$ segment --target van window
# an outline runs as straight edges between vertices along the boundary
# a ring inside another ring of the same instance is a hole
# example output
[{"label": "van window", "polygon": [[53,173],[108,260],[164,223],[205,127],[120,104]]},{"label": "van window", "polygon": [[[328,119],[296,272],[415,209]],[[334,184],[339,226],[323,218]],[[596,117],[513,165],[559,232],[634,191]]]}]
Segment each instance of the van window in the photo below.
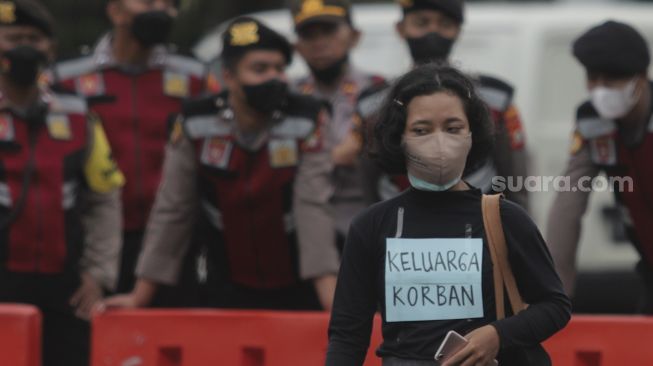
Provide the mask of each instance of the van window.
[{"label": "van window", "polygon": [[543,35],[542,52],[539,62],[539,70],[535,70],[537,77],[533,79],[537,84],[531,86],[529,92],[535,93],[534,106],[536,119],[542,123],[561,123],[572,126],[575,118],[575,111],[578,105],[588,97],[585,84],[585,71],[572,55],[571,49],[575,34],[574,30],[557,30]]}]

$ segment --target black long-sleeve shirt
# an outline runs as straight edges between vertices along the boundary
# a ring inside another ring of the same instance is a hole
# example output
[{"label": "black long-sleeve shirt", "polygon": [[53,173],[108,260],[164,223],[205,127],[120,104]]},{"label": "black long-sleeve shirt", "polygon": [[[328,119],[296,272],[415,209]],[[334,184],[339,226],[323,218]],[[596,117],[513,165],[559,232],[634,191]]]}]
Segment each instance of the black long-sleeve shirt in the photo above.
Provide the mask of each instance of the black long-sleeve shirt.
[{"label": "black long-sleeve shirt", "polygon": [[[437,348],[449,330],[454,330],[463,335],[484,325],[492,324],[497,330],[500,337],[501,348],[498,358],[501,365],[502,355],[512,352],[517,348],[535,346],[565,326],[570,317],[571,304],[554,269],[553,263],[541,234],[526,212],[516,204],[505,200],[501,202],[501,216],[512,269],[522,297],[530,306],[519,314],[497,321],[496,317],[492,265],[484,233],[481,205],[481,192],[475,189],[466,191],[424,192],[412,188],[393,199],[374,205],[356,218],[351,226],[344,251],[329,328],[329,343],[326,366],[359,366],[363,364],[369,344],[374,315],[377,309],[381,309],[383,343],[376,353],[381,357],[397,357],[407,359],[432,360]],[[477,238],[483,238],[481,281],[484,317],[470,319],[388,322],[386,315],[385,283],[386,239],[396,237],[399,207],[404,209],[402,238],[463,238],[468,237]]]}]

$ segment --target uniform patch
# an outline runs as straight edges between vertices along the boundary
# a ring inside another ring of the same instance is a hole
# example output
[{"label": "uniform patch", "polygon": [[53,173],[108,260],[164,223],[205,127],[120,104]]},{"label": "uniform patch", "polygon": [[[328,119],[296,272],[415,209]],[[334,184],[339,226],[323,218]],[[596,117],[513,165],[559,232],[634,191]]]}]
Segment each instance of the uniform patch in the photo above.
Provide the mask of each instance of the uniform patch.
[{"label": "uniform patch", "polygon": [[181,140],[183,136],[183,132],[182,117],[178,116],[174,122],[170,136],[170,142],[173,146],[178,144]]},{"label": "uniform patch", "polygon": [[210,72],[207,77],[206,86],[207,90],[211,93],[216,93],[220,92],[221,88],[220,82],[218,80],[217,76],[212,72]]},{"label": "uniform patch", "polygon": [[0,114],[0,141],[8,142],[14,140],[15,136],[15,131],[12,116],[7,114],[2,113],[4,114]]},{"label": "uniform patch", "polygon": [[311,95],[314,93],[315,89],[314,85],[311,83],[306,82],[301,85],[301,93],[304,95]]},{"label": "uniform patch", "polygon": [[504,118],[505,124],[510,140],[510,145],[513,150],[519,150],[524,148],[525,144],[525,135],[521,120],[517,110],[513,105],[504,113]]},{"label": "uniform patch", "polygon": [[577,154],[581,149],[583,145],[583,139],[579,131],[574,131],[570,148],[570,153],[573,155]]},{"label": "uniform patch", "polygon": [[304,140],[301,146],[302,151],[309,152],[313,152],[320,151],[323,147],[323,138],[324,140],[323,131],[325,128],[328,118],[328,113],[323,109],[318,116],[317,123],[315,128],[313,132],[308,138]]},{"label": "uniform patch", "polygon": [[298,153],[297,142],[293,139],[271,139],[268,144],[270,160],[270,165],[275,168],[280,168],[289,167],[297,165],[299,158]]},{"label": "uniform patch", "polygon": [[202,148],[201,161],[203,164],[222,169],[226,169],[228,166],[233,146],[232,142],[219,138],[206,138]]},{"label": "uniform patch", "polygon": [[70,121],[67,115],[48,115],[47,118],[47,127],[50,135],[53,139],[60,140],[70,140],[72,137],[72,132],[70,126]]},{"label": "uniform patch", "polygon": [[84,168],[86,179],[90,188],[94,191],[100,193],[108,193],[124,185],[125,181],[125,177],[119,169],[112,155],[111,148],[101,123],[96,116],[90,115],[92,123],[93,144]]},{"label": "uniform patch", "polygon": [[358,93],[358,88],[356,84],[354,82],[348,81],[343,84],[342,89],[343,93],[350,96],[355,95]]},{"label": "uniform patch", "polygon": [[168,96],[183,98],[189,97],[190,93],[190,83],[188,75],[178,73],[174,72],[166,71],[164,74],[164,94]]},{"label": "uniform patch", "polygon": [[76,79],[76,87],[78,94],[87,97],[98,96],[104,94],[105,90],[104,79],[100,73],[94,73],[81,76]]},{"label": "uniform patch", "polygon": [[606,136],[597,138],[590,141],[592,161],[599,165],[615,165],[617,161],[617,154],[615,141],[613,136]]}]

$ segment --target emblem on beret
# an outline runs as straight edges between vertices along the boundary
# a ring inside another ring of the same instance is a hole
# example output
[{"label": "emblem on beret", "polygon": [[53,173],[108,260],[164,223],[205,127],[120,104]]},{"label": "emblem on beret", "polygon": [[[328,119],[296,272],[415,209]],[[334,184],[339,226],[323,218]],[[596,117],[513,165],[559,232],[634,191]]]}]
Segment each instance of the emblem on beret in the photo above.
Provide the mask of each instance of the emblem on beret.
[{"label": "emblem on beret", "polygon": [[14,3],[9,1],[0,1],[0,23],[7,24],[13,24],[16,20],[16,8]]},{"label": "emblem on beret", "polygon": [[319,13],[323,10],[324,6],[324,4],[322,0],[307,0],[303,2],[301,12],[305,14],[312,14]]},{"label": "emblem on beret", "polygon": [[230,30],[231,39],[230,44],[233,46],[246,46],[258,43],[260,38],[259,33],[258,34],[259,29],[257,23],[253,22],[246,22],[244,23],[239,23],[232,26]]}]

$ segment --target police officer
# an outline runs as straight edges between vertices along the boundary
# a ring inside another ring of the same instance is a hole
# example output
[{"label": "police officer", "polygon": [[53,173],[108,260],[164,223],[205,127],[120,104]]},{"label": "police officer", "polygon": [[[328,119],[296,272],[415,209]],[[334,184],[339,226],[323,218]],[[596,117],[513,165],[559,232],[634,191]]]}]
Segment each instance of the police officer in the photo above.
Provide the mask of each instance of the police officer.
[{"label": "police officer", "polygon": [[[493,185],[492,177],[525,177],[527,160],[523,127],[517,110],[512,101],[514,92],[513,88],[503,81],[486,75],[476,75],[475,80],[479,93],[489,108],[494,121],[496,136],[494,154],[480,166],[466,168],[464,180],[486,192],[494,191],[497,185]],[[462,0],[397,0],[401,6],[403,17],[396,25],[396,29],[401,38],[407,42],[413,62],[417,65],[429,62],[442,62],[447,60],[451,50],[459,36],[464,22],[464,4]],[[384,87],[365,91],[359,103],[359,111],[364,121],[371,120],[387,91]],[[522,189],[516,192],[506,191],[506,197],[528,209],[527,190]],[[395,185],[407,187],[407,182],[402,178],[401,181],[394,181]],[[382,180],[382,187],[392,187],[386,183]],[[382,196],[388,195],[381,191]]]},{"label": "police officer", "polygon": [[[285,69],[291,60],[292,48],[285,38],[253,18],[243,17],[233,21],[224,33],[221,60],[224,68],[223,77],[228,91],[189,103],[175,125],[166,156],[163,180],[148,225],[144,249],[137,267],[138,280],[133,293],[108,300],[106,305],[127,307],[146,306],[159,284],[172,284],[178,279],[180,259],[188,248],[194,224],[198,223],[195,238],[210,248],[209,283],[213,291],[209,305],[220,307],[284,309],[316,309],[320,307],[312,284],[299,279],[298,260],[303,269],[323,266],[322,261],[338,260],[318,252],[334,241],[332,226],[326,202],[333,189],[329,186],[330,156],[324,149],[321,129],[327,118],[324,104],[311,97],[289,93]],[[297,245],[298,227],[315,229],[300,234],[301,245]]]},{"label": "police officer", "polygon": [[30,0],[0,1],[0,163],[0,302],[15,302],[33,304],[43,313],[43,362],[45,366],[60,365],[71,366],[88,364],[89,311],[105,291],[115,289],[121,237],[120,202],[118,188],[125,180],[110,157],[111,152],[101,125],[96,118],[89,115],[85,101],[73,95],[57,94],[38,84],[40,73],[54,55],[52,19],[40,3]]},{"label": "police officer", "polygon": [[122,197],[123,203],[124,239],[118,292],[129,292],[133,286],[135,265],[140,249],[146,223],[160,179],[165,146],[168,136],[171,115],[179,112],[183,99],[200,94],[206,87],[216,88],[207,75],[207,68],[194,59],[174,54],[163,45],[172,27],[177,12],[174,0],[108,0],[107,13],[113,25],[113,30],[101,38],[91,55],[58,64],[54,71],[57,82],[87,98],[94,112],[101,117],[118,164],[127,178]]},{"label": "police officer", "polygon": [[[373,86],[385,84],[382,77],[361,71],[350,62],[350,53],[360,40],[361,32],[352,24],[351,7],[349,0],[295,0],[290,7],[297,38],[296,49],[306,62],[310,70],[310,74],[296,81],[295,88],[301,93],[329,101],[332,108],[332,118],[326,132],[326,142],[331,150],[334,167],[333,175],[335,190],[331,199],[336,226],[338,247],[342,247],[350,223],[354,216],[367,206],[363,189],[363,178],[361,174],[359,153],[362,142],[357,131],[360,125],[355,113],[356,103],[362,91]],[[335,290],[335,277],[339,263],[333,262],[328,274],[333,274],[330,281],[325,279],[324,286],[332,286],[331,292]],[[310,277],[323,274],[313,272],[304,274]]]},{"label": "police officer", "polygon": [[616,200],[625,213],[625,222],[628,236],[640,253],[641,259],[637,268],[645,283],[646,295],[640,311],[653,314],[653,186],[653,167],[650,162],[653,151],[653,128],[652,85],[647,76],[650,55],[647,43],[641,35],[629,25],[614,21],[609,21],[589,29],[573,43],[573,54],[585,69],[590,99],[579,106],[576,113],[576,124],[570,156],[564,176],[570,178],[570,190],[558,193],[549,215],[547,235],[551,251],[568,294],[574,291],[576,254],[582,219],[592,187],[591,181],[602,170],[611,178],[627,178],[633,181],[615,179],[614,189]]}]

